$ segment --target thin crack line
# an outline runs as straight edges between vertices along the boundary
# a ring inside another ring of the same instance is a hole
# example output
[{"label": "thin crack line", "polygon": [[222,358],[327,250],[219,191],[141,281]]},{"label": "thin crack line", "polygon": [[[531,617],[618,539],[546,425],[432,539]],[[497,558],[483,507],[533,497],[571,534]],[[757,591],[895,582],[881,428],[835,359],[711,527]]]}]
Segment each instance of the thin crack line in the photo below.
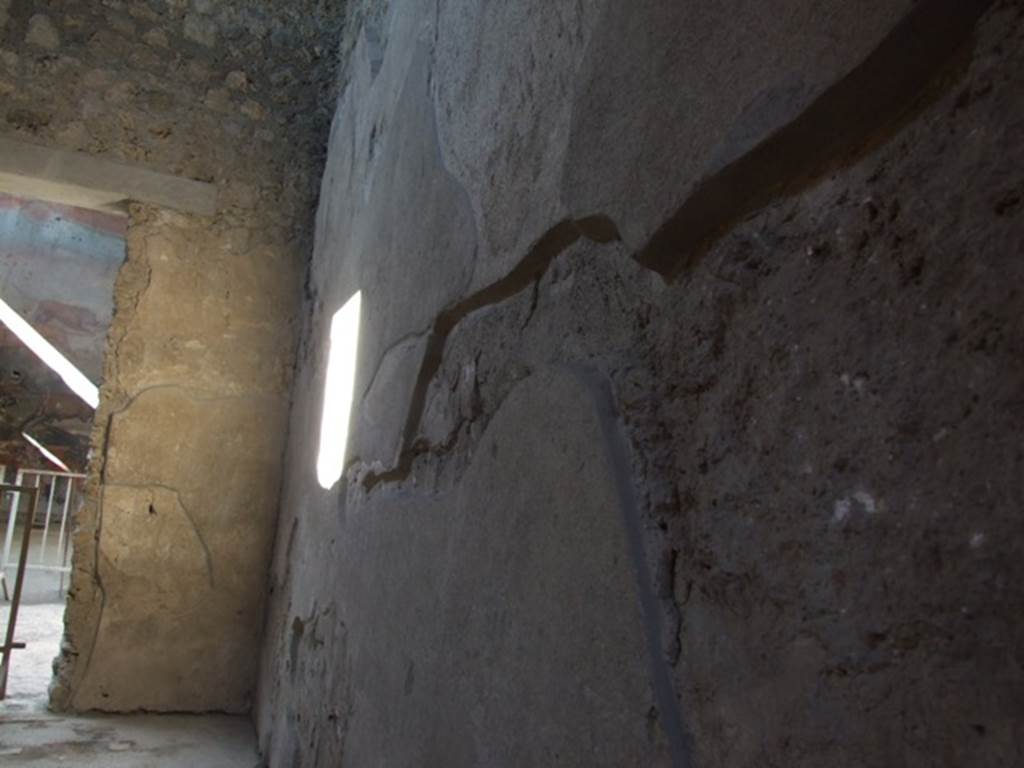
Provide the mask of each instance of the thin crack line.
[{"label": "thin crack line", "polygon": [[[566,219],[551,227],[534,245],[523,259],[503,277],[440,312],[428,333],[426,345],[410,402],[406,423],[403,429],[398,463],[390,469],[379,472],[370,472],[361,479],[367,493],[380,483],[399,482],[410,475],[415,459],[422,451],[418,449],[418,433],[424,413],[429,386],[443,362],[444,350],[448,338],[462,320],[478,310],[505,302],[542,278],[556,258],[581,239],[604,244],[621,240],[617,226],[608,216],[598,214],[580,219]],[[349,461],[346,471],[353,466]]]},{"label": "thin crack line", "polygon": [[204,554],[208,578],[211,588],[216,588],[212,554],[197,524],[193,515],[185,503],[179,490],[171,486],[161,483],[133,483],[107,482],[105,488],[120,488],[142,490],[160,489],[170,493],[174,495],[184,515],[189,522],[194,534],[199,542]]},{"label": "thin crack line", "polygon": [[407,344],[413,341],[417,341],[430,333],[430,328],[410,332],[403,335],[393,342],[384,350],[381,353],[369,381],[365,387],[361,397],[362,401],[366,399],[373,387],[387,357],[395,350],[404,344]]}]

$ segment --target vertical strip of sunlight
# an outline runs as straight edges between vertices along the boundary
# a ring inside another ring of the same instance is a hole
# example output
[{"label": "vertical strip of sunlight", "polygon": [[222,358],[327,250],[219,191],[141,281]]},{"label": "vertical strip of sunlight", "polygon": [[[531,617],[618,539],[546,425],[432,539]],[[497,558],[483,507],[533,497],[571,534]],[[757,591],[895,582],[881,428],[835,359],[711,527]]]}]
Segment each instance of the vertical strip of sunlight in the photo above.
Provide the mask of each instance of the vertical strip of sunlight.
[{"label": "vertical strip of sunlight", "polygon": [[0,319],[21,341],[62,379],[74,393],[94,409],[98,407],[99,399],[98,388],[83,373],[8,305],[4,300],[0,297]]},{"label": "vertical strip of sunlight", "polygon": [[325,489],[331,489],[340,479],[344,469],[356,370],[361,310],[361,292],[356,292],[333,317],[330,332],[330,343],[323,403],[317,471],[318,483]]},{"label": "vertical strip of sunlight", "polygon": [[46,459],[67,473],[71,471],[59,458],[26,432],[22,432],[22,437],[38,450]]}]

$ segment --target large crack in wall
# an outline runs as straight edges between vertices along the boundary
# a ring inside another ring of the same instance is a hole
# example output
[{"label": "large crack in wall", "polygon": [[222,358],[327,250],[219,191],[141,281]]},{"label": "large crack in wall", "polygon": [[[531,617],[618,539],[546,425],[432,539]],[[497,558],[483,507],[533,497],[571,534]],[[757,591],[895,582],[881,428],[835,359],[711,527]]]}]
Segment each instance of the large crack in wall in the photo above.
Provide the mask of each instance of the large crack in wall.
[{"label": "large crack in wall", "polygon": [[[671,281],[690,268],[737,222],[783,196],[792,196],[825,174],[856,162],[867,149],[891,139],[898,128],[926,106],[926,98],[938,98],[938,88],[949,89],[948,68],[972,36],[974,27],[993,0],[947,1],[917,5],[861,64],[820,96],[803,113],[745,155],[701,183],[680,208],[632,258]],[[400,482],[407,478],[418,455],[438,453],[418,437],[427,390],[441,364],[447,338],[468,314],[505,301],[536,284],[556,258],[582,237],[601,244],[622,239],[613,220],[600,214],[554,224],[508,274],[439,313],[430,330],[404,336],[395,345],[422,335],[428,339],[409,407],[396,467],[361,473],[361,482],[368,492],[380,483]],[[376,376],[376,369],[363,393],[368,392]]]},{"label": "large crack in wall", "polygon": [[938,86],[950,87],[950,82],[942,82],[957,54],[963,52],[979,19],[992,4],[992,0],[944,0],[918,4],[864,61],[815,100],[805,111],[752,150],[703,182],[634,258],[672,280],[694,265],[732,226],[781,196],[796,194],[825,175],[857,162],[867,150],[890,140],[897,130],[923,108],[926,95]]},{"label": "large crack in wall", "polygon": [[368,492],[381,482],[400,482],[407,477],[417,456],[430,451],[430,447],[419,440],[419,430],[423,416],[428,388],[443,360],[445,346],[449,336],[462,320],[474,312],[489,306],[501,303],[538,283],[555,259],[567,249],[582,238],[599,243],[607,243],[618,239],[618,233],[613,223],[604,216],[593,216],[582,219],[561,222],[546,233],[515,268],[504,277],[467,297],[439,314],[427,336],[427,342],[408,411],[409,416],[402,435],[402,447],[397,467],[381,472],[367,472],[361,481]]},{"label": "large crack in wall", "polygon": [[[569,764],[765,765],[955,761],[980,767],[1013,755],[1009,702],[1022,685],[1009,649],[1006,606],[1018,602],[1014,503],[1019,467],[1007,424],[1019,420],[1013,393],[1021,379],[1016,284],[1020,199],[1010,168],[1020,158],[1017,47],[1023,28],[1019,5],[917,4],[803,107],[689,192],[663,216],[619,200],[583,225],[546,194],[494,176],[484,198],[479,185],[496,169],[550,158],[514,154],[533,140],[521,123],[492,121],[505,145],[476,154],[477,145],[442,146],[476,213],[473,250],[479,275],[503,275],[432,311],[433,319],[371,342],[371,363],[359,381],[363,409],[398,402],[397,462],[353,459],[345,482],[326,494],[313,486],[309,471],[321,381],[315,354],[304,360],[297,383],[281,525],[263,667],[259,721],[269,765],[328,765],[340,755],[356,764],[385,757],[395,765]],[[464,102],[496,94],[526,113],[544,98],[530,91],[535,40],[557,27],[535,8],[539,28],[506,72],[500,46],[485,62],[473,60],[477,19],[456,0],[443,0],[435,17],[468,22],[455,33],[410,14],[403,21],[468,72],[454,97],[432,68],[441,143],[466,139]],[[364,135],[421,117],[379,107],[409,42],[392,29],[365,91],[355,62],[355,95],[339,108],[339,147],[358,157]],[[403,264],[391,238],[323,242],[314,273],[318,300],[345,295],[378,263]],[[363,169],[338,163],[341,180],[325,186],[324,221],[359,214],[358,200],[389,200],[387,191],[344,186]],[[507,232],[488,218],[536,224],[522,209],[541,203],[556,213],[525,250],[499,251]],[[631,93],[638,113],[678,110],[654,82]],[[406,243],[440,242],[427,222],[390,216]],[[345,639],[314,644],[308,629],[328,606]],[[439,279],[465,284],[461,254],[432,253]],[[401,162],[422,170],[413,179],[442,196],[452,190],[424,183],[438,170],[433,145],[429,164],[410,151]],[[985,648],[994,649],[984,685],[964,687],[962,675]],[[400,315],[411,298],[379,282],[379,304]],[[674,169],[639,166],[622,172],[654,185]],[[569,120],[604,125],[617,116],[574,110]],[[641,49],[640,63],[683,56],[678,50]],[[577,129],[544,124],[550,147]],[[513,210],[492,211],[480,200],[515,199]],[[771,156],[780,146],[797,159],[780,169]],[[825,150],[797,142],[808,133],[822,132]],[[840,126],[855,97],[864,116]],[[695,218],[702,227],[679,236],[678,222]],[[377,157],[396,151],[384,132]],[[390,387],[409,396],[371,398]],[[597,379],[612,390],[594,402]],[[656,233],[638,248],[635,233]]]}]

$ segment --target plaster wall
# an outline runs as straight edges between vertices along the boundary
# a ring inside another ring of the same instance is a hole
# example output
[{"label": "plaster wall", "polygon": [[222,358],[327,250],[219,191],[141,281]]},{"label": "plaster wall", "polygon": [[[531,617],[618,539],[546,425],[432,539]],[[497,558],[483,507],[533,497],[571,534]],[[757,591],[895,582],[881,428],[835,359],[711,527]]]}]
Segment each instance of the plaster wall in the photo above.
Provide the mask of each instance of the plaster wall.
[{"label": "plaster wall", "polygon": [[[719,3],[397,1],[364,5],[345,90],[336,107],[323,183],[294,394],[257,712],[261,744],[269,766],[620,766],[1013,765],[1021,756],[1021,535],[1024,336],[1021,287],[1024,15],[1019,2]],[[315,469],[330,317],[357,289],[363,292],[363,321],[347,474],[331,491],[318,487]]]},{"label": "plaster wall", "polygon": [[277,499],[303,266],[307,256],[315,187],[313,180],[330,114],[319,106],[334,86],[334,53],[341,16],[332,2],[271,3],[140,0],[117,2],[4,0],[0,5],[0,129],[8,138],[213,184],[218,189],[216,214],[202,217],[135,203],[129,211],[126,261],[118,276],[90,469],[89,499],[79,518],[71,591],[52,705],[76,710],[247,711],[251,705]]}]

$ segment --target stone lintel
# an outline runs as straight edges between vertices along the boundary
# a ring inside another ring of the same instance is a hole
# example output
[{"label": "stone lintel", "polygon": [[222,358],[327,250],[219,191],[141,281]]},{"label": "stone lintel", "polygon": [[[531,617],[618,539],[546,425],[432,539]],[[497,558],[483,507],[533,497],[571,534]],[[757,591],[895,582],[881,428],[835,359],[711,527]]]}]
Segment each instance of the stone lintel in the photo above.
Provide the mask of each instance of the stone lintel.
[{"label": "stone lintel", "polygon": [[149,203],[192,214],[211,216],[217,211],[217,188],[211,184],[173,176],[130,165],[113,162],[82,153],[50,148],[0,136],[0,192],[107,212],[125,214],[128,201]]}]

